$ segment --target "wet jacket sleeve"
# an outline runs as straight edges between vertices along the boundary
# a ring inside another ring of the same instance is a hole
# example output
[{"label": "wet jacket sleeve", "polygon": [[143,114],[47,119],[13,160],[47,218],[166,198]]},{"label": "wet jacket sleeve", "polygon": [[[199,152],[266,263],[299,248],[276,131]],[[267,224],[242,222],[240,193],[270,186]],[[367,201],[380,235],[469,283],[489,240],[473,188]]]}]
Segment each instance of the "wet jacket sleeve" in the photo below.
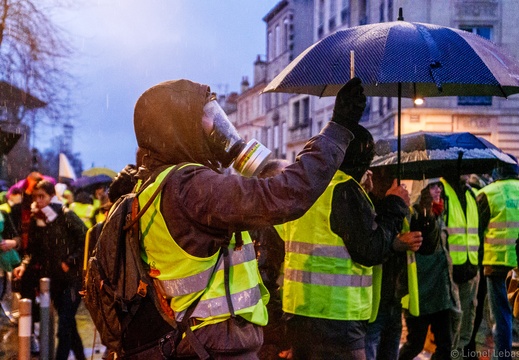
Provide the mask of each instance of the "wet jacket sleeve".
[{"label": "wet jacket sleeve", "polygon": [[281,174],[268,178],[247,178],[237,175],[220,174],[205,166],[187,166],[175,172],[165,186],[162,192],[161,210],[170,233],[176,243],[189,253],[196,256],[206,256],[214,253],[222,246],[227,245],[233,232],[256,229],[293,220],[301,216],[308,210],[324,191],[344,158],[345,151],[353,136],[346,128],[334,123],[329,123],[319,134],[308,141],[304,148],[298,155],[295,162],[284,169]]},{"label": "wet jacket sleeve", "polygon": [[281,223],[298,218],[304,214],[324,191],[343,159],[345,151],[352,137],[351,133],[340,125],[330,123],[315,137],[308,142],[294,163],[285,168],[282,173],[270,178],[261,179],[219,174],[206,167],[189,166],[176,172],[164,190],[164,197],[172,196],[180,201],[179,207],[189,219],[201,225],[219,229],[247,230]]},{"label": "wet jacket sleeve", "polygon": [[403,220],[409,210],[404,201],[398,197],[393,195],[388,196],[381,200],[375,211],[358,185],[351,180],[335,186],[332,203],[332,210],[330,221],[332,231],[343,238],[344,242],[353,261],[365,266],[371,266],[383,263],[392,253],[392,244],[395,237],[402,229]]}]

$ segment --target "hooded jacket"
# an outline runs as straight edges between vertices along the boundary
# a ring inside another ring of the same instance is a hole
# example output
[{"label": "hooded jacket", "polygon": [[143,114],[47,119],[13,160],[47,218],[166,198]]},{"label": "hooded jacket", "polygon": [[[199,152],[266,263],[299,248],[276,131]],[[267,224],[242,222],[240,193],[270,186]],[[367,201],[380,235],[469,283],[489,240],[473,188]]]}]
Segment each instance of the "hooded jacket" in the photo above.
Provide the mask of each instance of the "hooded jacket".
[{"label": "hooded jacket", "polygon": [[206,136],[201,126],[203,107],[210,97],[210,90],[208,86],[194,83],[188,80],[177,80],[159,84],[146,91],[137,102],[135,107],[134,124],[143,166],[139,170],[139,175],[144,181],[158,173],[164,166],[190,162],[205,165],[183,167],[170,178],[163,188],[161,210],[171,235],[182,248],[192,255],[204,257],[214,254],[220,247],[228,244],[233,232],[259,228],[296,219],[306,212],[326,188],[343,159],[347,147],[353,136],[346,128],[331,122],[316,136],[310,139],[294,163],[286,167],[282,174],[266,179],[250,178],[234,175],[225,175],[215,171],[217,162],[209,148]]},{"label": "hooded jacket", "polygon": [[[293,220],[303,215],[325,190],[342,161],[347,147],[353,136],[345,127],[331,122],[316,136],[310,139],[294,163],[286,167],[281,174],[269,178],[259,179],[219,173],[219,161],[210,150],[208,139],[202,128],[203,107],[210,97],[210,87],[185,80],[177,80],[159,84],[147,90],[135,104],[134,124],[138,145],[139,176],[144,186],[167,166],[185,163],[195,163],[203,166],[182,166],[167,179],[161,194],[160,212],[164,219],[169,234],[180,247],[189,254],[197,257],[206,258],[214,254],[222,247],[228,246],[233,233],[260,228]],[[250,340],[242,342],[238,335],[222,337],[222,332],[227,332],[225,323],[218,323],[195,330],[197,335],[207,345],[211,343],[226,347],[220,351],[236,351],[256,345]],[[185,345],[183,340],[179,345],[179,352]],[[248,332],[247,339],[254,338]],[[159,334],[153,331],[146,331],[151,334]],[[225,338],[225,344],[220,344],[221,340]]]}]

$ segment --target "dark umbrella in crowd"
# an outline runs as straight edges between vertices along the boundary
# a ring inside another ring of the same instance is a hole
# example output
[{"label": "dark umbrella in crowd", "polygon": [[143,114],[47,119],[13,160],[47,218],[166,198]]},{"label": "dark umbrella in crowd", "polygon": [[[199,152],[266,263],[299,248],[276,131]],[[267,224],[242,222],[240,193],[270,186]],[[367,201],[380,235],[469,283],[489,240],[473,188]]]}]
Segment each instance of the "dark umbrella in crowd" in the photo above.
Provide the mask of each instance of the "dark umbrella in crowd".
[{"label": "dark umbrella in crowd", "polygon": [[306,49],[266,86],[263,92],[279,92],[302,93],[320,96],[335,96],[338,91],[354,74],[362,80],[366,95],[371,96],[398,97],[398,139],[401,131],[401,97],[409,98],[445,96],[495,96],[506,97],[519,92],[519,63],[493,43],[475,34],[460,30],[431,24],[410,22],[403,21],[401,8],[399,21],[358,26],[335,32]]},{"label": "dark umbrella in crowd", "polygon": [[71,187],[72,186],[76,192],[81,190],[86,192],[91,191],[100,186],[107,186],[114,180],[110,176],[103,174],[93,176],[84,176],[80,177],[71,183]]},{"label": "dark umbrella in crowd", "polygon": [[[401,178],[418,180],[426,178],[440,177],[450,173],[457,175],[476,173],[487,173],[500,164],[507,163],[511,164],[516,163],[512,158],[487,140],[467,132],[457,133],[440,133],[419,132],[401,135]],[[373,172],[385,171],[393,176],[397,175],[398,155],[397,138],[377,140],[375,147],[376,154],[371,165]]]}]

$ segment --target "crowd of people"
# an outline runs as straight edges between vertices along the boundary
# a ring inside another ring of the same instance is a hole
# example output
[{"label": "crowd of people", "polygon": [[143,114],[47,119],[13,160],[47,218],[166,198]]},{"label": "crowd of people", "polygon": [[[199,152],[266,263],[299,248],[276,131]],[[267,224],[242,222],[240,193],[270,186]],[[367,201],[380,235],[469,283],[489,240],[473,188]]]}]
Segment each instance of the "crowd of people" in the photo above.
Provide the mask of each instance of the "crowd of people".
[{"label": "crowd of people", "polygon": [[[162,82],[143,93],[135,105],[134,124],[138,148],[135,164],[124,169],[108,195],[102,188],[89,194],[77,193],[74,200],[56,193],[54,182],[40,174],[32,172],[21,185],[11,188],[0,210],[3,218],[1,251],[18,250],[21,264],[10,269],[23,297],[35,300],[40,277],[51,278],[51,297],[58,314],[56,359],[67,359],[71,351],[77,360],[86,358],[74,318],[81,300],[82,270],[112,203],[139,183],[138,202],[147,209],[140,219],[142,257],[165,297],[181,330],[191,334],[181,337],[173,346],[163,347],[172,329],[149,322],[128,325],[118,357],[131,360],[164,358],[195,359],[337,359],[372,360],[413,359],[421,352],[428,337],[434,339],[434,359],[477,358],[475,341],[486,296],[495,323],[492,334],[498,359],[512,359],[512,313],[508,302],[505,281],[508,272],[517,266],[516,242],[519,236],[519,166],[505,163],[496,168],[485,184],[471,182],[469,176],[450,168],[443,177],[418,181],[401,181],[369,169],[376,150],[371,133],[359,124],[366,102],[361,82],[355,77],[338,92],[331,121],[306,144],[293,163],[280,159],[267,159],[265,149],[256,141],[252,147],[241,138],[218,105],[208,86],[187,80]],[[146,202],[162,186],[156,201]],[[403,325],[406,329],[405,341],[401,344]],[[122,187],[121,179],[132,180]]]}]

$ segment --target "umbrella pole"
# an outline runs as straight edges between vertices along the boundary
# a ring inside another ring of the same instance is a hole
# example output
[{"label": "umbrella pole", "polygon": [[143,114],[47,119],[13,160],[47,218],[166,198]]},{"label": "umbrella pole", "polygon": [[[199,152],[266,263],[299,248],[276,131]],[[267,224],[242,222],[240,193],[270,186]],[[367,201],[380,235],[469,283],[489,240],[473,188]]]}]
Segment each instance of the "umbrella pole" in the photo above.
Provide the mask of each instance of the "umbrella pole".
[{"label": "umbrella pole", "polygon": [[402,86],[400,82],[398,84],[398,104],[397,125],[397,184],[400,185],[401,175],[401,100]]}]

